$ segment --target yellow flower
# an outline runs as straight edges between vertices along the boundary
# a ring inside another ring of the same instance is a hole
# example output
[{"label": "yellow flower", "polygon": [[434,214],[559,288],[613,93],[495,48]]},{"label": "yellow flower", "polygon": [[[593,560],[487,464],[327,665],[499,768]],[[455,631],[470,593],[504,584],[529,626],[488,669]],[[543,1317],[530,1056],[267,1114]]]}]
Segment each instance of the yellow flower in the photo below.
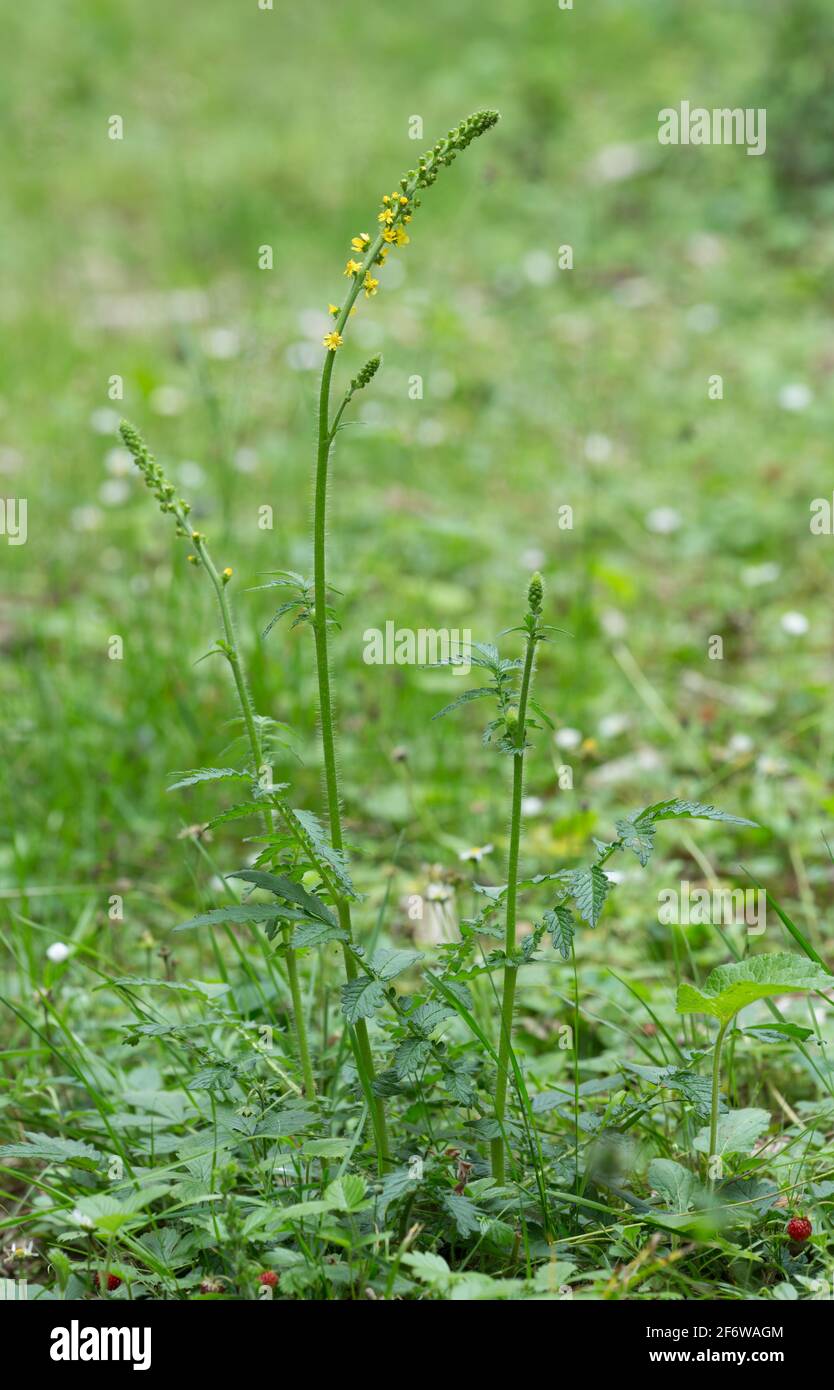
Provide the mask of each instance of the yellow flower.
[{"label": "yellow flower", "polygon": [[347,276],[357,275],[361,270],[361,264],[353,259],[349,259],[346,266],[344,273]]},{"label": "yellow flower", "polygon": [[364,280],[364,286],[366,297],[370,297],[376,294],[379,284],[379,280],[373,277],[369,271],[367,271]]},{"label": "yellow flower", "polygon": [[408,203],[408,198],[404,195],[400,194],[399,197],[399,201],[402,206],[406,206]]},{"label": "yellow flower", "polygon": [[389,195],[384,195],[382,199],[383,203],[387,204],[391,202],[391,199]]},{"label": "yellow flower", "polygon": [[410,238],[403,228],[397,227],[395,230],[396,244],[399,246],[404,246],[410,244]]},{"label": "yellow flower", "polygon": [[394,219],[394,214],[390,208],[385,208],[378,216],[378,222],[390,225]]},{"label": "yellow flower", "polygon": [[364,232],[352,238],[351,245],[354,250],[359,253],[364,252],[370,242],[370,238],[369,234]]},{"label": "yellow flower", "polygon": [[328,312],[332,317],[337,317],[340,311],[340,307],[336,305],[332,304],[328,304]]},{"label": "yellow flower", "polygon": [[233,574],[233,569],[230,567],[225,567],[222,573],[222,577],[224,584],[229,582]]},{"label": "yellow flower", "polygon": [[342,345],[343,341],[342,335],[335,330],[325,336],[323,340],[323,345],[330,351],[334,351]]},{"label": "yellow flower", "polygon": [[383,240],[390,244],[395,242],[397,238],[397,230],[391,227],[386,227],[383,233]]}]

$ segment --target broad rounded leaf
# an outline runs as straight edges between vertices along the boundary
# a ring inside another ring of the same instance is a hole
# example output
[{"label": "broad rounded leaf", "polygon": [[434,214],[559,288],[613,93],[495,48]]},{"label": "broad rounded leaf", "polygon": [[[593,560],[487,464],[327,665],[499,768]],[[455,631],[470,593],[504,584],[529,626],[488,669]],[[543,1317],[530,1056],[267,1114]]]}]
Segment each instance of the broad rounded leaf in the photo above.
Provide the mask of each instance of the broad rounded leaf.
[{"label": "broad rounded leaf", "polygon": [[680,1013],[704,1013],[726,1023],[743,1007],[758,1000],[777,995],[832,988],[834,980],[827,972],[806,958],[790,953],[774,953],[756,956],[746,960],[719,967],[711,972],[701,990],[684,983],[678,989],[676,1010]]}]

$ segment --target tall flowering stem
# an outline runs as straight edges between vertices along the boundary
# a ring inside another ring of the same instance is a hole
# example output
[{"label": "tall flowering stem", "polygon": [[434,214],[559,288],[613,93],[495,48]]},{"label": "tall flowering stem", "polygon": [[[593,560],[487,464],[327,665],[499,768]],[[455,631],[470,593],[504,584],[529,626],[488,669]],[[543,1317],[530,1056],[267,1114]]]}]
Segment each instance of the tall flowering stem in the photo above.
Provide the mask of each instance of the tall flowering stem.
[{"label": "tall flowering stem", "polygon": [[[328,306],[335,325],[322,341],[326,351],[319,394],[314,517],[314,631],[321,731],[331,843],[336,850],[343,850],[340,792],[336,759],[331,671],[329,662],[326,551],[326,518],[329,464],[334,441],[343,413],[353,396],[368,383],[379,367],[379,358],[372,359],[352,381],[335,413],[331,418],[331,389],[336,354],[344,341],[345,331],[360,293],[371,299],[378,291],[379,279],[373,272],[384,264],[392,248],[406,246],[410,240],[407,228],[420,204],[419,192],[433,184],[442,168],[449,166],[470,143],[497,123],[498,113],[486,110],[472,115],[425,154],[401,180],[399,187],[383,197],[377,218],[378,228],[375,237],[363,231],[351,240],[351,254],[344,272],[350,283],[343,305]],[[346,979],[356,978],[357,964],[349,945],[353,936],[350,903],[344,896],[337,903],[340,924],[349,938],[343,947]],[[373,1061],[366,1022],[361,1018],[354,1026],[354,1048],[368,1073],[373,1074]],[[375,1097],[372,1115],[378,1154],[385,1160],[389,1154],[383,1102]]]},{"label": "tall flowering stem", "polygon": [[[219,573],[210,554],[205,534],[192,529],[188,521],[189,505],[179,498],[136,429],[124,420],[119,427],[122,439],[163,511],[173,515],[178,535],[189,539],[194,551],[188,558],[204,569],[214,590],[220,610],[224,638],[219,645],[231,669],[252,758],[253,772],[256,777],[264,762],[263,749],[242,655],[238,644],[233,615],[226,589],[233,574],[230,567]],[[317,1093],[307,1036],[296,957],[285,930],[287,973],[292,1003],[299,1057],[306,1096],[313,1097]],[[264,805],[262,813],[265,828],[270,835],[275,829],[271,805]]]},{"label": "tall flowering stem", "polygon": [[[506,714],[507,736],[512,743],[513,775],[506,899],[505,938],[505,954],[508,962],[504,970],[500,1025],[499,1058],[495,1098],[495,1116],[501,1126],[505,1116],[515,997],[518,968],[515,964],[518,878],[521,828],[521,817],[526,741],[527,713],[533,679],[536,645],[545,638],[542,623],[543,585],[540,575],[536,574],[531,579],[528,591],[528,609],[523,626],[526,636],[523,668],[517,707]],[[503,1137],[499,1136],[491,1142],[492,1173],[500,1185],[505,1179],[505,1147]]]}]

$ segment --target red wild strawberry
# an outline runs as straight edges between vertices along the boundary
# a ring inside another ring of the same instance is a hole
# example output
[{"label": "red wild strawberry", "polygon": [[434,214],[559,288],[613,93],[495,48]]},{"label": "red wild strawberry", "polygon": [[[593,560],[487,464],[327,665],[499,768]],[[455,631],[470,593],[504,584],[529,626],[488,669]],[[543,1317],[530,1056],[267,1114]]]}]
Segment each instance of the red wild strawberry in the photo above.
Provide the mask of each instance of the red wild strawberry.
[{"label": "red wild strawberry", "polygon": [[[122,1279],[114,1274],[111,1273],[107,1275],[107,1291],[113,1291],[119,1287],[122,1283]],[[94,1275],[94,1284],[96,1288],[101,1288],[101,1277],[97,1271]]]},{"label": "red wild strawberry", "polygon": [[803,1242],[809,1239],[812,1233],[812,1224],[807,1218],[795,1217],[787,1223],[787,1233],[792,1240],[799,1242]]},{"label": "red wild strawberry", "polygon": [[273,1288],[279,1283],[278,1275],[273,1271],[266,1270],[260,1273],[259,1278],[259,1284]]}]

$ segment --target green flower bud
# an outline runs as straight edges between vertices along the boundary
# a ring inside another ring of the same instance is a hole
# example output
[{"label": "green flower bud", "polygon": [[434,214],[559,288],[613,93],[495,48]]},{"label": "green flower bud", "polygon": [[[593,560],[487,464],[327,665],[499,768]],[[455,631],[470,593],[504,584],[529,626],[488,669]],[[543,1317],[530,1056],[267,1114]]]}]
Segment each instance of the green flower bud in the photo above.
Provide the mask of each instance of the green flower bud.
[{"label": "green flower bud", "polygon": [[350,392],[353,394],[367,386],[376,374],[381,364],[381,357],[378,355],[369,360],[360,371],[357,376],[353,378],[350,384]]},{"label": "green flower bud", "polygon": [[536,571],[531,577],[528,589],[528,603],[530,611],[534,614],[538,615],[541,611],[542,607],[544,590],[543,585],[543,580],[540,572]]}]

